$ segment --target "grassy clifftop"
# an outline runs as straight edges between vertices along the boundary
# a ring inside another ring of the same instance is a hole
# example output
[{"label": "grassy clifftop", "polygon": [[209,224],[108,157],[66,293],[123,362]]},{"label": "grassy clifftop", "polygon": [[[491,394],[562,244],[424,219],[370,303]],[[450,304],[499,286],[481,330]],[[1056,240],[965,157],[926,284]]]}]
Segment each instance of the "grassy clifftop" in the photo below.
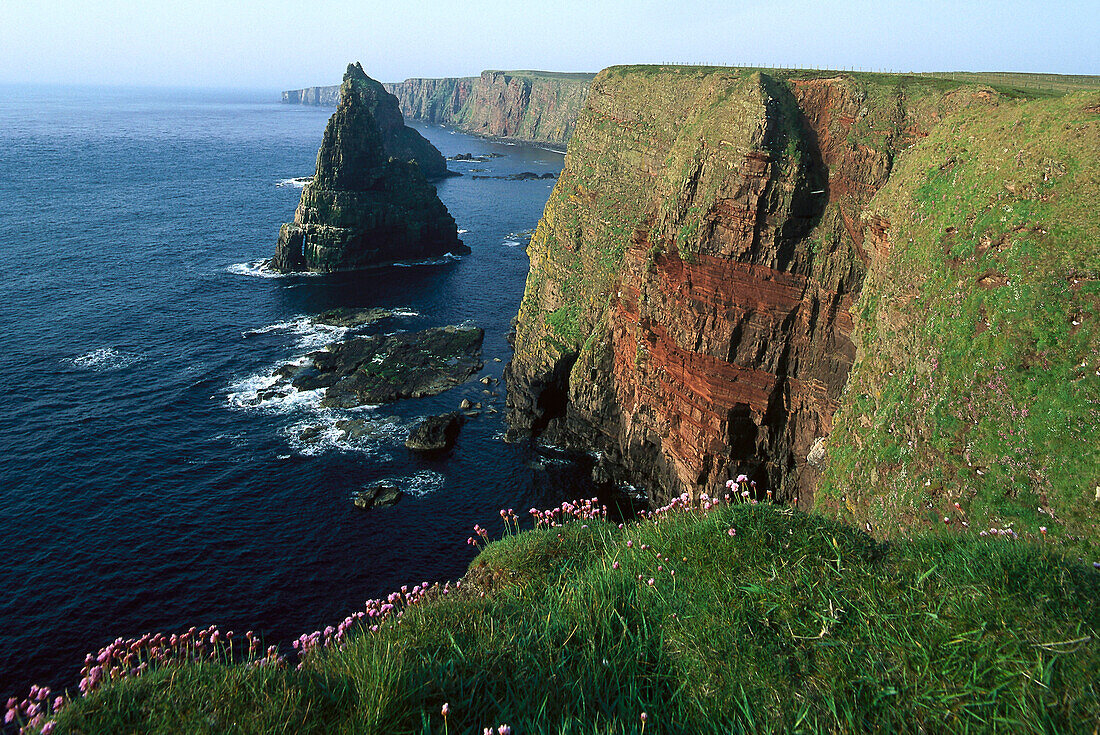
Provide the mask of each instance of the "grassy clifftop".
[{"label": "grassy clifftop", "polygon": [[889,536],[918,526],[978,530],[1007,527],[1038,538],[1041,529],[1064,540],[1100,539],[1100,278],[1100,218],[1096,209],[1100,178],[1100,94],[1094,92],[960,113],[899,159],[888,183],[871,202],[864,220],[871,239],[872,263],[855,313],[856,362],[831,435],[819,503],[841,517]]},{"label": "grassy clifftop", "polygon": [[1100,715],[1100,692],[1097,688],[1100,573],[1038,545],[983,539],[919,541],[883,546],[855,530],[815,516],[770,505],[722,505],[708,512],[675,509],[623,528],[599,519],[577,520],[511,536],[484,548],[460,588],[430,594],[384,619],[377,631],[355,629],[342,643],[311,650],[300,667],[207,663],[165,667],[119,680],[64,709],[57,725],[65,732],[127,732],[466,733],[507,724],[513,733],[939,732],[948,731],[1090,732]]}]

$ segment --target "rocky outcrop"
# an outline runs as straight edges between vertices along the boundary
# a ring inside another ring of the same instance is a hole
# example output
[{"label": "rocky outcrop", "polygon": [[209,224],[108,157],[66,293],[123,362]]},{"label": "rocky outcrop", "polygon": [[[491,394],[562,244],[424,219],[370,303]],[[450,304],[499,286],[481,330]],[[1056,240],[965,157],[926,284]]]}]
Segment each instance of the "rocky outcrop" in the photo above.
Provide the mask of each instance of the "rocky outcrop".
[{"label": "rocky outcrop", "polygon": [[954,109],[991,99],[986,89],[899,78],[797,76],[683,68],[627,67],[607,69],[596,78],[570,144],[566,165],[529,248],[531,268],[515,331],[515,356],[507,368],[510,438],[538,435],[555,444],[599,453],[598,478],[644,486],[655,501],[685,492],[714,494],[739,473],[747,474],[780,499],[811,498],[820,471],[806,460],[817,438],[827,435],[855,355],[850,309],[862,283],[869,258],[859,216],[889,175],[894,157]]},{"label": "rocky outcrop", "polygon": [[482,367],[481,352],[484,330],[473,326],[448,326],[412,333],[404,332],[388,335],[371,335],[352,338],[309,354],[306,360],[288,364],[276,371],[276,377],[290,382],[294,389],[302,391],[326,389],[321,406],[346,408],[384,403],[406,398],[417,398],[435,395],[465,382]]},{"label": "rocky outcrop", "polygon": [[352,496],[353,503],[356,507],[366,510],[381,507],[386,507],[394,505],[404,496],[404,492],[394,485],[387,483],[377,483],[377,484],[356,492]]},{"label": "rocky outcrop", "polygon": [[427,162],[429,172],[437,173],[446,166],[441,154],[415,131],[405,127],[395,99],[356,64],[349,66],[341,90],[341,101],[326,128],[313,179],[304,187],[294,222],[283,225],[271,267],[282,272],[303,271],[325,272],[362,269],[396,261],[470,252],[457,237],[457,227],[426,177],[417,157]]},{"label": "rocky outcrop", "polygon": [[429,417],[417,425],[405,442],[405,446],[411,450],[428,452],[448,450],[454,446],[460,431],[466,420],[465,415],[455,412]]},{"label": "rocky outcrop", "polygon": [[[385,88],[397,97],[404,115],[410,119],[453,127],[472,134],[564,147],[570,138],[594,75],[530,71],[486,71],[478,77],[430,79],[412,78],[399,83],[387,84]],[[321,87],[283,92],[283,102],[302,104],[336,104],[338,87]]]}]

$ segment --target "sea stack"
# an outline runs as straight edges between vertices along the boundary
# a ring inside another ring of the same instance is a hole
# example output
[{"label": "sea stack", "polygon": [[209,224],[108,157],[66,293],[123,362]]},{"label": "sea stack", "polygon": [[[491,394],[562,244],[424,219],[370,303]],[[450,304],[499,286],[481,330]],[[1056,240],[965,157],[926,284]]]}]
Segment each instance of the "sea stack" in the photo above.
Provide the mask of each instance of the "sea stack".
[{"label": "sea stack", "polygon": [[436,177],[446,173],[442,155],[416,131],[405,127],[396,98],[365,73],[359,63],[348,65],[341,88],[339,105],[326,126],[313,180],[304,187],[294,222],[283,225],[271,267],[279,272],[329,272],[364,269],[399,261],[437,257],[448,253],[463,254],[471,251],[458,239],[456,224],[426,178],[422,160]]}]

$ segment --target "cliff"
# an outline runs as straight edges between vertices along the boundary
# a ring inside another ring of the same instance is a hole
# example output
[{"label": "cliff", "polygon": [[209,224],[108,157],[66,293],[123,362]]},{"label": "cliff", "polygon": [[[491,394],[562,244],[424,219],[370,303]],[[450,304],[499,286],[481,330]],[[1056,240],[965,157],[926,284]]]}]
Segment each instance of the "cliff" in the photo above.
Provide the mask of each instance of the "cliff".
[{"label": "cliff", "polygon": [[655,502],[686,492],[716,494],[742,472],[778,499],[811,501],[819,471],[805,461],[818,438],[827,436],[855,356],[850,309],[858,295],[869,261],[860,216],[887,179],[896,154],[926,134],[945,115],[969,105],[992,106],[997,97],[986,88],[907,77],[782,75],[727,69],[619,67],[603,71],[595,80],[570,145],[566,165],[530,245],[531,270],[517,321],[514,358],[508,367],[510,438],[537,435],[552,443],[599,453],[598,479],[642,486]]},{"label": "cliff", "polygon": [[456,225],[414,158],[443,161],[441,155],[415,131],[405,128],[395,99],[356,64],[349,66],[342,85],[340,103],[326,127],[313,179],[304,187],[294,222],[283,225],[271,267],[284,272],[306,270],[323,272],[358,269],[400,260],[433,257],[449,252],[470,252],[458,239]]},{"label": "cliff", "polygon": [[862,217],[870,268],[854,313],[855,365],[825,448],[819,505],[833,514],[882,535],[895,535],[923,527],[1003,531],[1062,540],[1100,539],[1100,216],[1096,209],[1100,177],[1100,92],[1015,104],[959,114],[900,159],[889,181],[871,201]]},{"label": "cliff", "polygon": [[[556,145],[564,148],[571,136],[594,75],[530,71],[485,71],[478,77],[427,79],[414,78],[386,86],[387,90],[397,97],[404,115],[410,119],[454,127],[465,132],[497,138]],[[334,104],[338,96],[336,86],[283,92],[283,102],[303,104]]]},{"label": "cliff", "polygon": [[313,87],[296,90],[282,91],[282,102],[289,104],[298,104],[320,106],[330,106],[335,107],[339,101],[340,84],[331,86]]}]

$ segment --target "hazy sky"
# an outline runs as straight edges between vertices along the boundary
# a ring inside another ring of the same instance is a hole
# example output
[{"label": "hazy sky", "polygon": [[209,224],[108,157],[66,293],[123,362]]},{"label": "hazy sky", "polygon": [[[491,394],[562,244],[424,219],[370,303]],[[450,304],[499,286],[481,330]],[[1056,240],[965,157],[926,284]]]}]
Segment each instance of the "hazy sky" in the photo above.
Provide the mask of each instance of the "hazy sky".
[{"label": "hazy sky", "polygon": [[0,82],[163,85],[168,86],[287,88],[337,83],[348,61],[361,60],[369,75],[388,82],[415,76],[464,76],[486,69],[534,69],[590,72],[614,64],[664,61],[906,70],[997,70],[1100,74],[1100,0],[901,1],[750,0],[679,2],[588,0],[423,2],[416,0],[372,2],[345,0],[0,0]]}]

